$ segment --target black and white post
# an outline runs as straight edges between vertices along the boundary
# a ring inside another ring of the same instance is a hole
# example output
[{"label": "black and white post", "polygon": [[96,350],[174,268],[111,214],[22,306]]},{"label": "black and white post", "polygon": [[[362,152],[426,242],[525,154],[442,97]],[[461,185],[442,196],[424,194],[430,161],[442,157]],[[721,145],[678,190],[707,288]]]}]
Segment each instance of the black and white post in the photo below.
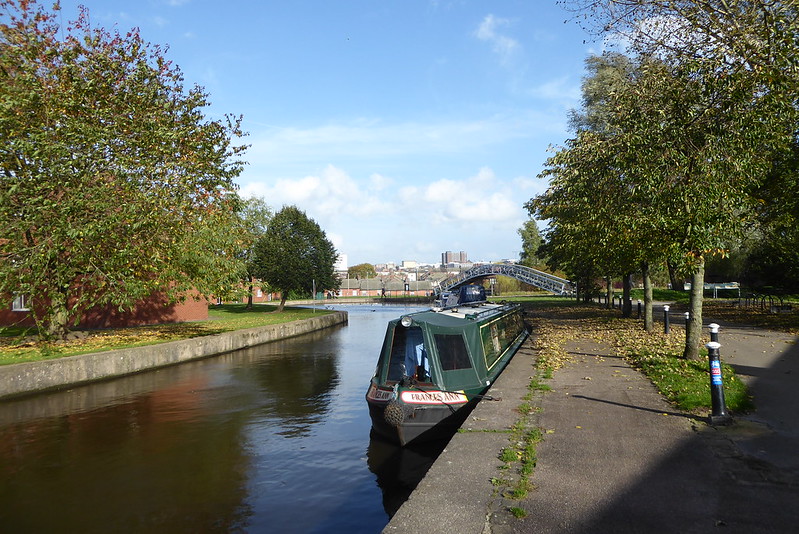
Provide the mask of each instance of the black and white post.
[{"label": "black and white post", "polygon": [[669,305],[665,305],[663,306],[664,312],[664,334],[669,334],[670,332],[670,328],[669,309],[670,309]]},{"label": "black and white post", "polygon": [[717,341],[712,341],[706,344],[708,351],[710,373],[711,399],[711,406],[710,425],[722,425],[731,423],[731,418],[727,411],[724,394],[721,365],[719,351],[721,344]]},{"label": "black and white post", "polygon": [[716,323],[712,323],[708,325],[708,326],[710,330],[710,341],[713,342],[719,342],[719,330],[720,326]]}]

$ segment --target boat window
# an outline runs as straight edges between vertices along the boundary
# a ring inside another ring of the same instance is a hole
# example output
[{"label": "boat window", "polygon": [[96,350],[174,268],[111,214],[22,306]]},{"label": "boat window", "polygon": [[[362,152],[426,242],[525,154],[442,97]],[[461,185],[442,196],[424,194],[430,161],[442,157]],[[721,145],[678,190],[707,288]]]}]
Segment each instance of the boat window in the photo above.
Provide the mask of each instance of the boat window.
[{"label": "boat window", "polygon": [[487,367],[490,368],[501,355],[502,352],[497,325],[496,321],[481,328],[481,335],[486,362]]},{"label": "boat window", "polygon": [[514,313],[497,320],[488,325],[481,327],[481,338],[483,345],[487,368],[491,368],[502,355],[507,348],[516,338],[521,332],[524,327],[520,314]]},{"label": "boat window", "polygon": [[468,369],[472,367],[468,352],[462,335],[458,334],[454,335],[446,334],[435,334],[435,341],[438,351],[442,370],[446,371],[462,369]]},{"label": "boat window", "polygon": [[427,357],[427,352],[425,348],[421,328],[415,327],[405,328],[397,324],[394,331],[388,374],[386,380],[391,381],[398,381],[407,376],[415,376],[420,380],[429,380],[429,363]]}]

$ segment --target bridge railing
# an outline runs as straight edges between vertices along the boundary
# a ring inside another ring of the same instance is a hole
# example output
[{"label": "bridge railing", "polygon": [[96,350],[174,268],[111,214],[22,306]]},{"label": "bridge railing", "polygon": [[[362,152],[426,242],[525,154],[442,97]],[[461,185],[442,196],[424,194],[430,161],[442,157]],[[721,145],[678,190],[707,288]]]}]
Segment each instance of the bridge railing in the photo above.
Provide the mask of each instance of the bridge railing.
[{"label": "bridge railing", "polygon": [[572,293],[573,289],[570,281],[551,274],[520,265],[510,264],[487,264],[476,266],[463,272],[456,276],[443,281],[438,288],[437,293],[448,291],[473,279],[494,275],[501,275],[511,277],[549,292],[560,295],[566,295]]}]

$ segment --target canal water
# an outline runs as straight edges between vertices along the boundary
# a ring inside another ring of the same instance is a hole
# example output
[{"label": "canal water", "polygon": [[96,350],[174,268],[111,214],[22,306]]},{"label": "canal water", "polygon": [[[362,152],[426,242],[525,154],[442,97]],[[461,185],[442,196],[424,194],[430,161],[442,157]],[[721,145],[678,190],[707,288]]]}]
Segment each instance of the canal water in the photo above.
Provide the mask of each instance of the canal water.
[{"label": "canal water", "polygon": [[370,422],[364,396],[377,359],[387,321],[413,308],[356,305],[338,307],[350,313],[348,325],[207,359],[74,389],[0,403],[0,532],[163,533],[198,532],[379,533],[442,449],[443,443],[429,448],[404,450],[370,437]]}]

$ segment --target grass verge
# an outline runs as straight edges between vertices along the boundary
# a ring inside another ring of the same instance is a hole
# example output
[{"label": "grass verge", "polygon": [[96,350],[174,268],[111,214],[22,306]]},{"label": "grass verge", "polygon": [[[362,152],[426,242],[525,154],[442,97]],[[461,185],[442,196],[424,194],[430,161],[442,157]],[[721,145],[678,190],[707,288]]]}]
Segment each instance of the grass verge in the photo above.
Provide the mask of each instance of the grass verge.
[{"label": "grass verge", "polygon": [[45,342],[37,339],[29,329],[0,329],[0,365],[4,365],[64,357],[96,352],[151,345],[245,329],[295,321],[331,312],[330,311],[310,308],[286,307],[282,313],[273,313],[277,307],[272,305],[257,305],[248,311],[243,304],[228,304],[219,306],[214,305],[209,307],[209,319],[204,321],[78,332],[69,340],[62,342]]}]

